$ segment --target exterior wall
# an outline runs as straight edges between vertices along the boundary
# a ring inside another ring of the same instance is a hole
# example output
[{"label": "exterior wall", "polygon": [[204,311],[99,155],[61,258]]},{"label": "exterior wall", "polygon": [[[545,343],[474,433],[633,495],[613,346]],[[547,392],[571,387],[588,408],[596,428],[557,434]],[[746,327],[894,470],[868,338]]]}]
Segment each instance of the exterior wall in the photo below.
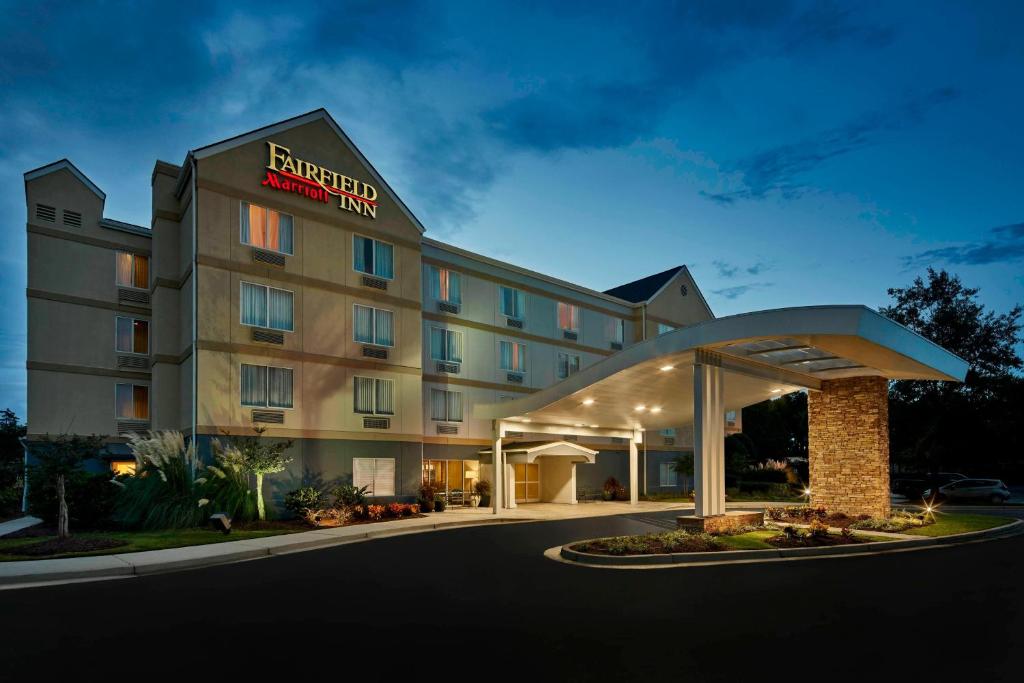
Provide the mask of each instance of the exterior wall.
[{"label": "exterior wall", "polygon": [[808,434],[811,504],[824,506],[831,512],[841,512],[851,515],[865,514],[874,517],[887,517],[890,513],[888,419],[888,381],[880,377],[862,377],[824,381],[821,391],[808,393]]},{"label": "exterior wall", "polygon": [[714,317],[703,298],[688,269],[683,267],[652,299],[646,306],[646,338],[652,338],[658,335],[658,323],[665,323],[677,328],[696,324],[710,319]]},{"label": "exterior wall", "polygon": [[[576,503],[576,481],[575,472],[577,464],[569,458],[560,456],[542,456],[536,459],[539,466],[540,488],[540,497],[543,502],[570,504]],[[580,466],[588,466],[584,464]]]}]

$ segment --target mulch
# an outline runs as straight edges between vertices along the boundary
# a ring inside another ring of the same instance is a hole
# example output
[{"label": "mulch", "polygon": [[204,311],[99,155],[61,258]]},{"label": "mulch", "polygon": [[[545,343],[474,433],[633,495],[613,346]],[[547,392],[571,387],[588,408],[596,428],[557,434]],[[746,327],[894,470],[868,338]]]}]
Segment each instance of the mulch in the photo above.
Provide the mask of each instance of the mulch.
[{"label": "mulch", "polygon": [[76,553],[110,549],[128,545],[127,540],[99,537],[82,537],[72,536],[63,540],[55,538],[12,548],[0,550],[0,553],[28,557],[40,557],[68,553]]},{"label": "mulch", "polygon": [[780,548],[828,547],[833,546],[856,544],[868,542],[868,540],[854,536],[848,537],[830,534],[826,536],[806,536],[798,538],[789,538],[783,534],[765,539],[765,542],[775,547]]}]

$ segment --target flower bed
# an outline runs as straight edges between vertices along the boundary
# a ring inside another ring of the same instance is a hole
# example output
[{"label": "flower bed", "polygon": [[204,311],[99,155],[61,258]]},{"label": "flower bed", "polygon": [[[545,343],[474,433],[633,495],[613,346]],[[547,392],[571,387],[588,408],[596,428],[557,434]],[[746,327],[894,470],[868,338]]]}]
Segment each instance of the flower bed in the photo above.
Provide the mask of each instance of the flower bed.
[{"label": "flower bed", "polygon": [[727,549],[716,537],[705,533],[689,533],[685,531],[670,531],[665,533],[636,536],[627,536],[613,537],[578,543],[569,547],[574,551],[605,555],[638,555],[689,552],[713,552]]}]

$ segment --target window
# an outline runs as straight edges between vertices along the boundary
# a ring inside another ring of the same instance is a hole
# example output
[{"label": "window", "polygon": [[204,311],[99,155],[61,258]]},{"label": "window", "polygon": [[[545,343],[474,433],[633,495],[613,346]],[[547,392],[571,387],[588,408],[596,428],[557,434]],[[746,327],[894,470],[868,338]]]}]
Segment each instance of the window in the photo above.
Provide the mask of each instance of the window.
[{"label": "window", "polygon": [[499,293],[501,301],[501,313],[506,316],[515,319],[523,319],[525,310],[525,294],[520,290],[515,289],[503,286],[499,286]]},{"label": "window", "polygon": [[122,384],[115,385],[115,410],[117,419],[140,420],[149,420],[149,387],[144,385]]},{"label": "window", "polygon": [[676,428],[668,428],[660,430],[661,436],[670,438],[674,438],[676,435]]},{"label": "window", "polygon": [[432,327],[430,337],[431,359],[457,363],[462,363],[463,338],[462,332],[458,331]]},{"label": "window", "polygon": [[560,329],[568,331],[579,331],[580,311],[579,306],[562,302],[558,302],[558,321]]},{"label": "window", "polygon": [[240,237],[241,243],[262,249],[274,251],[289,255],[293,254],[293,216],[242,201],[240,215]]},{"label": "window", "polygon": [[387,279],[393,279],[394,275],[393,261],[394,257],[394,248],[391,244],[365,237],[355,235],[353,239],[353,266],[355,271]]},{"label": "window", "polygon": [[293,331],[293,293],[289,291],[246,282],[241,282],[241,324],[246,325],[285,331]]},{"label": "window", "polygon": [[392,311],[369,307],[356,304],[354,308],[354,337],[357,342],[390,347],[394,345],[394,315]]},{"label": "window", "polygon": [[461,304],[461,277],[459,273],[432,265],[427,267],[431,296],[435,299],[454,304]]},{"label": "window", "polygon": [[111,472],[114,476],[127,475],[135,475],[137,463],[134,459],[131,460],[114,460],[110,461],[110,468]]},{"label": "window", "polygon": [[394,380],[363,377],[356,376],[354,379],[355,383],[354,398],[354,412],[362,414],[379,415],[394,415]]},{"label": "window", "polygon": [[575,354],[563,353],[558,353],[557,375],[559,379],[564,379],[580,370],[580,356]]},{"label": "window", "polygon": [[502,370],[522,373],[526,372],[526,345],[516,342],[500,341],[500,366]]},{"label": "window", "polygon": [[120,286],[148,289],[149,283],[149,258],[145,256],[134,254],[130,252],[118,251],[116,255],[116,282]]},{"label": "window", "polygon": [[245,364],[241,364],[241,378],[240,383],[241,405],[252,407],[285,408],[293,408],[293,370],[289,368]]},{"label": "window", "polygon": [[658,323],[657,332],[659,336],[669,332],[675,331],[676,327],[674,326],[662,323]]},{"label": "window", "polygon": [[431,419],[438,421],[463,422],[463,399],[462,392],[437,389],[431,388]]},{"label": "window", "polygon": [[353,458],[353,485],[358,488],[367,487],[367,495],[372,497],[389,496],[395,496],[395,458]]},{"label": "window", "polygon": [[678,472],[675,471],[674,466],[675,464],[671,462],[664,462],[659,464],[660,476],[659,485],[663,487],[673,487],[678,485]]},{"label": "window", "polygon": [[727,411],[725,417],[727,426],[734,427],[736,424],[737,411],[733,410],[731,411]]},{"label": "window", "polygon": [[148,337],[149,325],[148,321],[119,316],[116,316],[116,351],[125,353],[148,354]]},{"label": "window", "polygon": [[610,335],[611,341],[620,345],[624,343],[624,336],[625,338],[624,329],[625,321],[621,319],[611,319],[611,330]]}]

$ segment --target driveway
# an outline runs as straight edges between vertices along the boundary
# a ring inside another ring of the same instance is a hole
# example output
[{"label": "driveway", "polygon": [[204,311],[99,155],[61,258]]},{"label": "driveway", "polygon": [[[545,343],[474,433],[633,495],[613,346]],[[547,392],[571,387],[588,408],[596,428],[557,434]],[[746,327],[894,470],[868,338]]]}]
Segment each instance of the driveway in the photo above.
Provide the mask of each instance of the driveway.
[{"label": "driveway", "polygon": [[178,674],[205,681],[219,672],[236,680],[251,673],[271,681],[282,668],[294,679],[415,680],[507,679],[734,681],[748,676],[763,680],[891,680],[904,674],[936,680],[1019,680],[1019,657],[1024,646],[1024,585],[1019,579],[1024,537],[948,548],[874,556],[666,570],[599,570],[556,563],[541,556],[544,549],[572,540],[601,535],[658,531],[674,511],[643,511],[635,514],[450,530],[384,539],[258,561],[156,576],[0,592],[1,648],[5,677],[21,672],[75,672],[89,676]]}]

